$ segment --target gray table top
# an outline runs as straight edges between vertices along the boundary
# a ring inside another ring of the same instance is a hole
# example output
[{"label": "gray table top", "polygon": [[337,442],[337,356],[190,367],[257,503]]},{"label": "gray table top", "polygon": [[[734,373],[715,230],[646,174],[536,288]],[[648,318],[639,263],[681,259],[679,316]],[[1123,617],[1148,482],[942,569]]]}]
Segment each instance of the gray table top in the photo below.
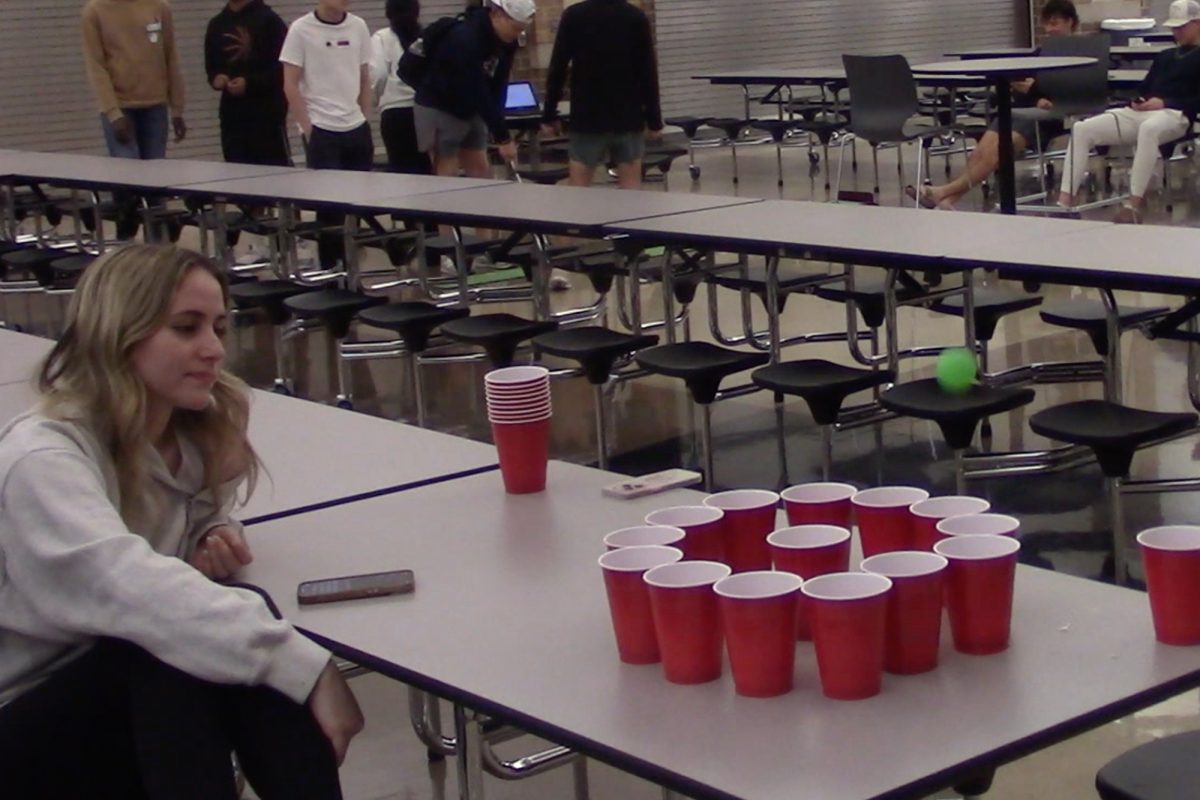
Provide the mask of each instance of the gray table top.
[{"label": "gray table top", "polygon": [[43,358],[47,355],[54,344],[52,340],[7,330],[0,330],[0,384],[17,383],[30,383]]},{"label": "gray table top", "polygon": [[1021,57],[957,60],[919,64],[912,67],[913,74],[925,73],[930,74],[953,73],[982,76],[1006,76],[1036,73],[1042,71],[1082,67],[1096,63],[1096,59],[1083,57],[1054,57],[1028,56]]},{"label": "gray table top", "polygon": [[1108,71],[1108,81],[1110,86],[1116,88],[1135,88],[1143,82],[1149,70],[1141,69],[1113,69]]},{"label": "gray table top", "polygon": [[974,59],[1033,56],[1038,54],[1040,48],[1025,46],[1010,46],[1008,47],[995,47],[966,49],[949,51],[943,54],[946,58]]},{"label": "gray table top", "polygon": [[384,199],[399,202],[403,198],[435,192],[445,192],[501,185],[505,182],[486,179],[461,178],[336,170],[293,170],[288,173],[191,184],[184,186],[174,185],[169,188],[231,198],[276,201],[289,201],[301,205],[328,205],[375,210],[387,206]]},{"label": "gray table top", "polygon": [[1110,48],[1110,55],[1128,59],[1135,59],[1139,58],[1152,59],[1162,52],[1176,46],[1173,41],[1169,43],[1156,43],[1137,45],[1114,46]]},{"label": "gray table top", "polygon": [[189,185],[208,181],[304,172],[291,167],[246,165],[221,162],[177,159],[137,160],[78,154],[26,152],[11,170],[1,168],[17,178],[67,187],[94,188],[116,187],[159,191],[165,187]]},{"label": "gray table top", "polygon": [[249,437],[265,466],[256,493],[234,515],[248,523],[311,507],[476,470],[492,469],[497,463],[495,448],[467,439],[255,389],[250,418]]},{"label": "gray table top", "polygon": [[[1022,566],[1018,572],[1012,647],[1000,656],[974,657],[954,653],[945,630],[939,670],[916,677],[885,676],[882,695],[860,702],[827,701],[820,692],[811,644],[799,644],[796,690],[768,701],[739,698],[728,675],[700,687],[667,684],[657,666],[623,666],[615,652],[597,558],[605,531],[637,523],[649,509],[696,501],[701,494],[683,489],[627,502],[601,497],[599,488],[617,476],[553,462],[546,494],[507,497],[496,474],[468,478],[256,526],[248,534],[257,559],[240,577],[270,591],[287,618],[373,669],[466,704],[696,798],[860,800],[883,797],[916,797],[947,784],[964,769],[1008,760],[1189,688],[1200,682],[1200,649],[1156,645],[1144,594]],[[298,581],[395,568],[414,569],[417,590],[410,596],[300,609],[294,598]]]},{"label": "gray table top", "polygon": [[[534,184],[502,183],[493,187],[459,192],[423,195],[403,204],[404,210],[417,219],[427,219],[452,224],[483,224],[504,229],[517,229],[536,232],[591,236],[600,235],[602,226],[626,220],[641,219],[706,209],[734,207],[762,202],[755,198],[652,191],[625,191],[604,187],[545,186]],[[401,208],[401,200],[392,207]]]},{"label": "gray table top", "polygon": [[760,254],[780,253],[802,257],[873,265],[935,269],[961,269],[970,264],[945,264],[945,256],[953,243],[962,243],[962,249],[987,253],[992,243],[1031,242],[1076,232],[1111,227],[1111,223],[961,212],[952,214],[904,208],[790,201],[766,201],[760,204],[620,223],[608,227],[609,232],[630,235],[654,244],[673,244]]}]

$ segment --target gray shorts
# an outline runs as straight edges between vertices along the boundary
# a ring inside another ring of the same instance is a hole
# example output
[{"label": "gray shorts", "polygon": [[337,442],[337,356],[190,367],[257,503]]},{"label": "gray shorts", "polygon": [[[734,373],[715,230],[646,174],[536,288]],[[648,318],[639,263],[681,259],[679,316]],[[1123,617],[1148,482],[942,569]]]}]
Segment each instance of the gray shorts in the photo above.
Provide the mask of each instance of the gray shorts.
[{"label": "gray shorts", "polygon": [[449,113],[422,105],[416,104],[414,108],[414,118],[418,147],[421,152],[434,154],[438,157],[447,157],[456,156],[461,149],[478,150],[486,150],[488,138],[488,130],[481,116],[477,116],[470,120],[463,120]]},{"label": "gray shorts", "polygon": [[572,132],[569,137],[569,158],[590,168],[594,168],[605,163],[623,164],[642,160],[645,150],[645,138],[642,131],[617,133],[594,133]]}]

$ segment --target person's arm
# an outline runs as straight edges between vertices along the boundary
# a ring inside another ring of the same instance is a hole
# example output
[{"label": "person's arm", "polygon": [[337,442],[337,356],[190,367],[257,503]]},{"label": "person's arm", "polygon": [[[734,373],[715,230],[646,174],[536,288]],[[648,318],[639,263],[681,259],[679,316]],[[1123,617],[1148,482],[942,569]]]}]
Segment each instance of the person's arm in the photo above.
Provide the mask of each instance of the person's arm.
[{"label": "person's arm", "polygon": [[389,57],[388,39],[394,37],[390,30],[384,29],[375,33],[372,37],[371,42],[370,76],[371,90],[374,101],[378,103],[381,99],[392,71],[395,67]]},{"label": "person's arm", "polygon": [[1184,83],[1186,88],[1166,94],[1161,96],[1165,108],[1180,110],[1190,119],[1194,118],[1200,109],[1200,61],[1195,58],[1189,58],[1184,61],[1188,68]]},{"label": "person's arm", "polygon": [[106,60],[100,27],[99,16],[91,5],[83,9],[81,20],[82,48],[85,68],[100,110],[104,114],[113,122],[123,118]]},{"label": "person's arm", "polygon": [[176,142],[182,141],[186,136],[186,124],[184,118],[185,92],[184,82],[177,52],[172,13],[168,4],[164,3],[162,7],[162,31],[168,89],[168,101]]},{"label": "person's arm", "polygon": [[511,143],[511,137],[507,124],[504,110],[507,87],[515,54],[515,46],[505,48],[494,73],[490,80],[481,69],[478,73],[480,88],[479,97],[481,114],[495,143],[500,146]]},{"label": "person's arm", "polygon": [[287,31],[286,23],[276,14],[271,14],[267,24],[260,33],[260,39],[254,43],[254,61],[251,66],[244,74],[247,92],[256,95],[272,95],[278,91],[282,81],[282,69],[279,58]]},{"label": "person's arm", "polygon": [[32,636],[69,642],[89,637],[118,637],[142,647],[160,660],[197,678],[229,685],[270,685],[298,703],[307,701],[329,659],[329,653],[299,633],[287,622],[275,619],[260,597],[252,592],[218,585],[178,558],[156,553],[145,538],[130,531],[108,498],[98,466],[81,451],[66,446],[35,450],[24,455],[9,469],[0,490],[0,549],[7,561],[8,590],[20,597],[26,613],[5,623]]},{"label": "person's arm", "polygon": [[284,62],[283,66],[284,84],[284,91],[291,117],[298,126],[299,126],[306,140],[311,136],[312,123],[308,113],[306,102],[300,90],[300,82],[303,70],[298,66]]},{"label": "person's arm", "polygon": [[663,129],[657,60],[653,36],[648,19],[643,16],[639,38],[641,42],[642,68],[640,72],[641,84],[640,88],[645,118],[646,129],[654,135]]},{"label": "person's arm", "polygon": [[1154,88],[1161,70],[1161,66],[1164,54],[1160,54],[1152,63],[1145,77],[1138,87],[1138,97],[1145,98],[1149,98],[1153,96]]},{"label": "person's arm", "polygon": [[223,91],[228,81],[228,77],[223,71],[222,57],[218,32],[216,28],[214,19],[209,22],[205,32],[204,48],[205,70],[208,82],[211,88],[217,91]]},{"label": "person's arm", "polygon": [[370,65],[372,57],[372,49],[371,34],[365,22],[359,19],[357,23],[359,28],[359,48],[358,55],[360,80],[359,81],[358,104],[364,116],[369,116],[373,104],[372,95],[372,84],[370,70]]},{"label": "person's arm", "polygon": [[543,123],[552,124],[558,121],[558,105],[561,101],[568,74],[568,69],[574,58],[573,22],[574,15],[569,7],[563,13],[554,43],[546,80],[546,92],[543,111]]}]

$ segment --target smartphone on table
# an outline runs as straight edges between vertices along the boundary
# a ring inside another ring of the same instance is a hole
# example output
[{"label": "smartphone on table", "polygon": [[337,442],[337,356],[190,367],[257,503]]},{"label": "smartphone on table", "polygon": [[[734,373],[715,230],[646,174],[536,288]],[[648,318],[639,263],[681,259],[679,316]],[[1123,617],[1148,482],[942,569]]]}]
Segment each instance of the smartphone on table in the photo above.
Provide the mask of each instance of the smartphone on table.
[{"label": "smartphone on table", "polygon": [[414,571],[406,569],[384,572],[305,581],[299,584],[297,592],[297,600],[300,605],[307,605],[410,593],[415,589]]}]

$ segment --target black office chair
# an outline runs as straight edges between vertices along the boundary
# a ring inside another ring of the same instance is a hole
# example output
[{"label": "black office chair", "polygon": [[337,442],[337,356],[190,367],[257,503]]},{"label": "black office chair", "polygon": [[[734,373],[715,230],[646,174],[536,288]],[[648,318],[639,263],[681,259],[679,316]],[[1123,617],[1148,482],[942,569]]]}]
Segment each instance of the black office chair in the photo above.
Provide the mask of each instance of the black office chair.
[{"label": "black office chair", "polygon": [[1142,745],[1108,762],[1096,775],[1095,788],[1101,800],[1179,800],[1195,796],[1200,785],[1200,731],[1193,731],[1164,737]]},{"label": "black office chair", "polygon": [[[867,141],[871,147],[874,166],[874,193],[879,194],[878,147],[885,144],[897,144],[898,170],[903,185],[903,162],[899,145],[914,141],[918,144],[916,186],[923,185],[923,170],[927,169],[927,143],[932,138],[949,136],[955,132],[952,127],[923,123],[915,120],[919,107],[916,84],[907,60],[902,55],[868,56],[843,55],[850,95],[850,118],[848,127],[853,136]],[[835,198],[840,190],[845,145],[852,137],[843,137],[840,148],[837,178],[835,184]],[[963,139],[963,152],[965,157],[967,147]]]},{"label": "black office chair", "polygon": [[1121,584],[1126,583],[1124,522],[1121,501],[1121,484],[1128,476],[1133,457],[1137,449],[1157,441],[1169,438],[1193,429],[1197,421],[1196,413],[1169,413],[1143,410],[1102,400],[1086,400],[1063,404],[1039,411],[1030,418],[1030,427],[1034,432],[1057,441],[1087,446],[1093,450],[1106,480],[1113,531],[1115,581]]}]

